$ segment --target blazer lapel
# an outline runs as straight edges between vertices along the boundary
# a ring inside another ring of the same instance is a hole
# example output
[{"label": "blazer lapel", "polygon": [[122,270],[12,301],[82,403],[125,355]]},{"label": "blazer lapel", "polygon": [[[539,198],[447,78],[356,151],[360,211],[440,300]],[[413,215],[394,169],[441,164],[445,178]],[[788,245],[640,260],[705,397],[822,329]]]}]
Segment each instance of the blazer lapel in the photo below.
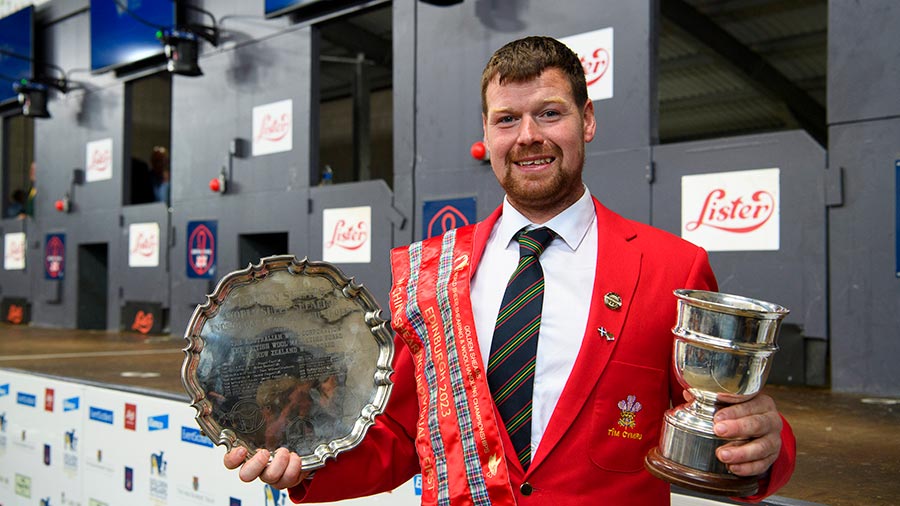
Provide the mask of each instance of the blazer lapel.
[{"label": "blazer lapel", "polygon": [[[636,287],[641,265],[641,252],[629,243],[637,234],[625,219],[609,210],[594,199],[598,230],[598,253],[596,272],[590,311],[587,326],[579,353],[570,376],[549,422],[530,467],[526,475],[530,475],[553,449],[571,425],[598,382],[620,338]],[[621,307],[616,308],[616,294],[621,300]],[[610,303],[603,301],[608,294],[610,298]]]}]

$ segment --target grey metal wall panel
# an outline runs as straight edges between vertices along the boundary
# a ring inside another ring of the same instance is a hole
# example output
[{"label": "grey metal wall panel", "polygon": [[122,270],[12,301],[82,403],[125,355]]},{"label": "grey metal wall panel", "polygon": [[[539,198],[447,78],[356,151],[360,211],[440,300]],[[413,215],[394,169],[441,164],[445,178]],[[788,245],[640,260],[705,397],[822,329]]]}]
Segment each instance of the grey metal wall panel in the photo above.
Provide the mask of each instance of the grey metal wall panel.
[{"label": "grey metal wall panel", "polygon": [[900,45],[898,41],[897,28],[900,24],[900,4],[894,0],[868,0],[863,2],[847,0],[828,0],[828,123],[833,124],[866,119],[883,118],[900,115]]},{"label": "grey metal wall panel", "polygon": [[646,223],[650,223],[650,183],[648,179],[651,151],[649,147],[607,152],[594,152],[586,154],[586,158],[583,179],[590,190],[605,206],[627,218]]},{"label": "grey metal wall panel", "polygon": [[900,352],[900,282],[896,275],[896,256],[897,224],[892,217],[897,205],[896,194],[895,165],[900,158],[900,118],[831,127],[830,132],[829,169],[843,172],[842,206],[829,208],[829,288],[831,303],[831,334],[832,388],[839,391],[867,393],[900,397],[900,370],[895,362]]},{"label": "grey metal wall panel", "polygon": [[780,168],[780,249],[776,251],[722,251],[710,253],[710,260],[718,278],[721,290],[772,301],[788,307],[791,311],[785,322],[799,325],[807,337],[827,339],[825,219],[825,151],[802,130],[778,133],[658,146],[653,149],[653,158],[656,165],[656,181],[653,187],[653,225],[681,236],[681,178],[686,175],[754,169]]},{"label": "grey metal wall panel", "polygon": [[[123,223],[121,240],[124,247],[124,256],[121,260],[123,267],[121,271],[109,277],[121,286],[121,302],[130,301],[152,302],[161,303],[164,308],[169,307],[169,254],[170,234],[169,211],[163,202],[123,207]],[[159,261],[157,267],[135,267],[129,266],[130,225],[138,223],[157,223],[159,227]]]}]

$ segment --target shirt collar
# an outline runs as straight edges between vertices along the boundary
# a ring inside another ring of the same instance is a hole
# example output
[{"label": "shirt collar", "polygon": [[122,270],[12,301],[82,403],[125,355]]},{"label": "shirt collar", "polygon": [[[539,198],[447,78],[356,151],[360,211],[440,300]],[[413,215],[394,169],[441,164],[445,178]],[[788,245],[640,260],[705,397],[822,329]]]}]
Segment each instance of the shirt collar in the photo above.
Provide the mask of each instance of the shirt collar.
[{"label": "shirt collar", "polygon": [[537,225],[531,222],[514,208],[504,196],[502,212],[497,230],[499,239],[508,246],[515,238],[516,233],[523,228],[533,229],[542,226],[546,226],[553,230],[568,246],[573,251],[577,250],[596,218],[596,213],[590,192],[585,185],[585,190],[582,196],[574,203],[566,209],[542,225]]}]

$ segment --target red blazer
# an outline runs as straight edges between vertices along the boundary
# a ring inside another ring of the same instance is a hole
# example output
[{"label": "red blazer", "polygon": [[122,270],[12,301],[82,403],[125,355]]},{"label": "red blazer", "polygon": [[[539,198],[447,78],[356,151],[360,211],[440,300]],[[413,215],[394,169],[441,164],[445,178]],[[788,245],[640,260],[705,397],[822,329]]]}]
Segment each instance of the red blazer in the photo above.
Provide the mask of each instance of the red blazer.
[{"label": "red blazer", "polygon": [[[676,319],[676,300],[672,292],[677,288],[718,289],[704,250],[666,232],[621,217],[595,201],[598,229],[598,256],[593,298],[586,333],[572,372],[527,473],[514,458],[506,460],[518,504],[558,506],[592,504],[667,505],[670,501],[669,485],[651,476],[643,467],[644,455],[658,443],[664,410],[684,402],[682,389],[672,372],[672,327]],[[418,411],[412,360],[402,341],[397,341],[393,392],[385,412],[370,429],[361,445],[320,469],[314,479],[290,490],[293,501],[321,502],[368,495],[394,489],[420,471],[414,441]],[[785,421],[781,453],[766,479],[761,480],[759,494],[746,500],[759,500],[786,484],[794,468],[795,442],[791,429]],[[500,208],[476,226],[474,263],[479,261]],[[634,415],[634,427],[624,430],[618,423],[622,413],[617,404],[632,395],[644,407]],[[611,309],[604,304],[604,294],[617,293],[623,301],[620,309]],[[516,454],[506,432],[500,429],[508,455]],[[601,327],[615,339],[599,335]],[[520,491],[531,488],[527,496]]]}]

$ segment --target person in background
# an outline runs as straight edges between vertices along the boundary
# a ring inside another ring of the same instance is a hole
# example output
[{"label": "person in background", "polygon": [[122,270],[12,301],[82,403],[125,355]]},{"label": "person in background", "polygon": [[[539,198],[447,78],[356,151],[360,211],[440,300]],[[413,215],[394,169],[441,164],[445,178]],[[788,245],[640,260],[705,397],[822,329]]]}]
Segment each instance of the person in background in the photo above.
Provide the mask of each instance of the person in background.
[{"label": "person in background", "polygon": [[[302,468],[299,455],[282,448],[273,453],[263,448],[250,458],[245,448],[235,446],[223,459],[245,481],[258,480],[289,491],[294,502],[328,502],[391,490],[422,472],[422,504],[568,505],[667,505],[670,500],[670,485],[653,477],[643,466],[644,456],[658,444],[665,410],[684,401],[684,393],[672,369],[673,336],[670,330],[676,319],[675,288],[718,289],[705,250],[666,232],[619,216],[592,196],[582,180],[586,144],[594,138],[597,126],[580,59],[567,46],[550,37],[528,37],[508,43],[492,56],[482,74],[483,129],[493,171],[507,196],[486,220],[392,251],[391,325],[397,334],[392,396],[361,444],[312,473]],[[796,451],[793,433],[767,394],[720,410],[716,416],[716,435],[747,442],[719,447],[716,455],[737,476],[758,476],[758,494],[740,500],[756,502],[785,485],[793,471]],[[528,272],[530,290],[513,291]],[[517,331],[507,328],[517,319],[524,320]],[[519,351],[534,345],[527,357]]]},{"label": "person in background", "polygon": [[14,218],[18,217],[24,213],[26,198],[26,193],[21,189],[15,189],[10,196],[10,205],[7,207],[6,218]]},{"label": "person in background", "polygon": [[154,200],[158,202],[165,202],[168,206],[170,203],[170,171],[168,150],[162,146],[155,146],[151,152],[150,163],[150,177],[153,190]]}]

